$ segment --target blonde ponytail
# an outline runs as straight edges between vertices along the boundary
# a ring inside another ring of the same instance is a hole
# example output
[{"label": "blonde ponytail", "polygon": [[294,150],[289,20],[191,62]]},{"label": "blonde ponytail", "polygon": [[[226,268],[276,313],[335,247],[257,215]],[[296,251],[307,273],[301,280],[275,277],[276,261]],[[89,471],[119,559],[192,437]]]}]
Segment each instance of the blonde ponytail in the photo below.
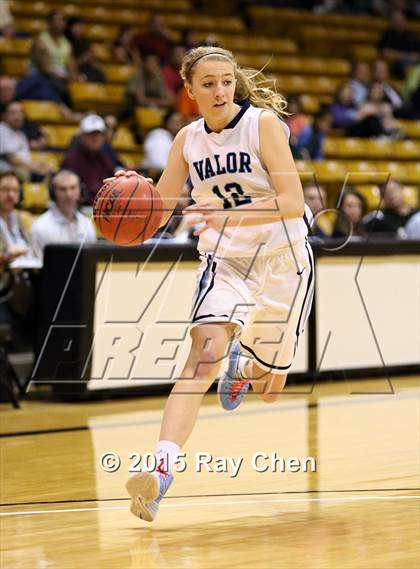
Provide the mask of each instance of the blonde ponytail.
[{"label": "blonde ponytail", "polygon": [[287,103],[285,99],[281,94],[276,92],[275,85],[275,80],[266,78],[261,71],[247,68],[240,68],[237,63],[232,53],[228,50],[218,47],[210,47],[200,46],[189,51],[184,57],[180,71],[182,79],[186,82],[191,83],[195,65],[198,61],[207,56],[217,60],[229,60],[233,67],[236,80],[235,98],[235,102],[246,100],[255,106],[261,108],[274,111],[280,117],[284,116],[289,114],[285,110]]}]

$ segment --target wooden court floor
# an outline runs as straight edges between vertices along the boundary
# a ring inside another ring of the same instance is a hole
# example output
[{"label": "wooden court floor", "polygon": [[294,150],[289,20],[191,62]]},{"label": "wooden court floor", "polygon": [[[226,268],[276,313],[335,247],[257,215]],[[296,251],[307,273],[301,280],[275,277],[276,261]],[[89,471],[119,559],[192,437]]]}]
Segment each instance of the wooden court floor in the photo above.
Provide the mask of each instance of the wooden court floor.
[{"label": "wooden court floor", "polygon": [[[178,474],[153,524],[148,524],[130,515],[124,485],[130,467],[136,464],[130,453],[154,451],[165,397],[144,398],[84,403],[51,403],[26,400],[19,412],[0,404],[1,436],[1,569],[34,568],[98,569],[153,568],[284,568],[355,569],[359,568],[404,569],[420,567],[420,440],[419,378],[392,378],[393,394],[386,379],[317,384],[310,394],[308,386],[290,386],[277,404],[267,405],[250,396],[234,413],[222,411],[213,392],[207,395],[195,430],[186,447],[186,469]],[[119,453],[122,466],[115,472],[105,472],[100,465],[101,456],[109,452]],[[316,472],[292,472],[307,456],[315,460]],[[199,464],[206,452],[213,458],[198,472]],[[271,466],[271,456],[277,459],[276,469]],[[223,457],[229,466],[226,472],[220,471],[224,466]],[[289,460],[285,469],[280,459]]]}]

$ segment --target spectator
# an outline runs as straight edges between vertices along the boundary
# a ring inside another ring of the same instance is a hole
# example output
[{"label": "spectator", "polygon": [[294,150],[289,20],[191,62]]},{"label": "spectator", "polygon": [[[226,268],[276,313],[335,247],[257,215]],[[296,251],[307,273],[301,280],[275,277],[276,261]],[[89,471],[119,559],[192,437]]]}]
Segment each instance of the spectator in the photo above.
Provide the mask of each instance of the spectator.
[{"label": "spectator", "polygon": [[96,114],[91,114],[84,117],[80,123],[80,138],[77,144],[71,146],[66,155],[62,164],[62,169],[68,169],[78,174],[86,189],[85,202],[91,206],[97,192],[102,185],[102,179],[113,176],[114,170],[114,164],[112,160],[103,148],[106,135],[106,126],[104,120]]},{"label": "spectator", "polygon": [[386,100],[383,87],[380,83],[376,82],[371,85],[366,102],[359,108],[355,118],[355,122],[348,130],[348,134],[351,136],[366,138],[373,137],[384,137],[401,138],[402,134],[398,129],[393,116],[392,107]]},{"label": "spectator", "polygon": [[308,126],[309,122],[308,118],[302,110],[302,106],[300,96],[296,95],[291,95],[288,99],[288,103],[287,110],[290,114],[286,117],[285,121],[289,128],[291,136],[297,139],[304,128]]},{"label": "spectator", "polygon": [[48,29],[40,33],[34,42],[33,51],[33,57],[35,61],[45,61],[50,76],[60,80],[65,80],[75,75],[76,69],[73,54],[72,46],[69,40],[65,37],[64,32],[66,23],[62,14],[57,11],[52,11],[47,16]]},{"label": "spectator", "polygon": [[309,207],[314,217],[311,227],[311,235],[321,238],[329,237],[332,232],[332,225],[328,217],[321,215],[323,210],[327,209],[327,195],[325,190],[323,187],[316,184],[308,184],[303,188],[305,202]]},{"label": "spectator", "polygon": [[420,45],[417,35],[407,29],[407,21],[403,10],[395,10],[391,13],[390,20],[390,26],[382,33],[378,46],[379,50],[385,59],[393,65],[393,71],[400,79],[404,79],[404,69],[407,65],[411,65],[415,64],[419,61]]},{"label": "spectator", "polygon": [[133,64],[138,65],[141,60],[139,53],[133,46],[135,35],[135,31],[132,27],[123,25],[121,26],[117,37],[111,45],[111,52],[115,60],[119,63],[125,65]]},{"label": "spectator", "polygon": [[96,236],[94,228],[90,220],[78,211],[81,195],[80,180],[77,174],[67,170],[61,170],[52,178],[51,185],[52,198],[54,202],[52,206],[33,223],[30,232],[31,241],[38,257],[42,259],[45,246],[54,243],[92,243],[96,241]]},{"label": "spectator", "polygon": [[343,83],[338,90],[334,102],[330,105],[330,110],[332,117],[332,128],[348,128],[353,125],[355,119],[356,113],[353,96],[353,92],[350,83]]},{"label": "spectator", "polygon": [[3,0],[0,4],[0,37],[8,38],[14,36],[14,19],[12,14],[10,8],[9,0]]},{"label": "spectator", "polygon": [[373,65],[373,77],[376,82],[381,84],[384,91],[384,98],[392,107],[394,116],[401,118],[415,119],[417,115],[415,108],[411,103],[405,102],[399,92],[394,88],[390,82],[389,63],[383,59],[377,59]]},{"label": "spectator", "polygon": [[[105,134],[105,140],[102,149],[109,157],[112,161],[115,168],[125,168],[125,165],[112,145],[112,142],[115,136],[118,126],[118,119],[112,115],[108,115],[103,118],[105,125],[106,129]],[[70,142],[69,149],[75,149],[80,143],[80,133],[74,136]]]},{"label": "spectator", "polygon": [[23,126],[22,131],[26,136],[29,142],[30,148],[32,150],[43,150],[47,148],[48,144],[48,135],[36,122],[28,120],[26,117]]},{"label": "spectator", "polygon": [[353,92],[353,101],[355,106],[358,107],[363,103],[364,103],[368,95],[369,86],[371,78],[371,71],[368,63],[366,62],[359,61],[353,63],[352,69],[351,78],[349,82]]},{"label": "spectator", "polygon": [[156,55],[163,62],[169,61],[173,45],[169,29],[166,26],[162,14],[154,13],[151,17],[146,27],[148,31],[135,37],[133,43],[143,57],[149,55]]},{"label": "spectator", "polygon": [[[31,275],[24,267],[32,266],[36,259],[28,234],[31,218],[29,213],[15,209],[20,200],[21,189],[19,180],[13,171],[0,172],[0,256],[1,270],[3,274],[3,283],[5,278],[9,281],[9,298],[0,302],[0,323],[6,323],[11,326],[12,336],[12,350],[17,351],[23,349],[33,349],[33,338],[36,322],[34,313],[33,294]],[[8,270],[11,262],[19,263],[20,269],[15,266],[13,271]]]},{"label": "spectator", "polygon": [[385,233],[392,236],[402,233],[402,230],[410,218],[415,214],[417,210],[405,205],[403,199],[402,187],[400,183],[394,180],[389,180],[382,192],[383,209],[371,212],[365,216],[363,223],[365,230],[369,233]]},{"label": "spectator", "polygon": [[22,130],[25,121],[25,117],[22,105],[18,102],[12,102],[7,105],[6,110],[3,115],[3,122],[0,123],[0,171],[13,169],[19,172],[23,179],[39,181],[52,170],[48,165],[41,163],[32,163],[29,140]]},{"label": "spectator", "polygon": [[0,237],[2,244],[3,253],[13,258],[19,257],[22,261],[26,260],[31,261],[35,258],[35,255],[29,239],[29,230],[32,220],[30,215],[26,212],[17,210],[16,207],[20,201],[21,197],[21,191],[20,182],[16,174],[12,170],[0,172]]},{"label": "spectator", "polygon": [[45,101],[52,101],[57,103],[60,107],[60,111],[64,117],[70,117],[72,112],[65,101],[68,101],[68,95],[66,86],[62,83],[59,87],[56,82],[51,81],[47,71],[44,69],[33,66],[28,74],[27,74],[17,82],[15,100],[23,100],[27,99]]},{"label": "spectator", "polygon": [[160,68],[159,59],[156,55],[147,55],[144,60],[144,64],[138,66],[134,74],[128,82],[126,91],[124,104],[121,119],[131,116],[133,112],[133,107],[138,106],[144,106],[161,108],[171,106],[173,102],[173,96],[168,91],[165,86],[165,81]]},{"label": "spectator", "polygon": [[123,160],[120,157],[115,149],[113,148],[112,143],[118,129],[118,119],[113,115],[109,114],[104,117],[104,121],[106,126],[104,149],[108,154],[112,160],[114,164],[114,168],[118,168],[118,169],[126,167]]},{"label": "spectator", "polygon": [[298,147],[304,159],[320,160],[324,159],[324,141],[331,128],[332,116],[328,108],[323,107],[318,111],[314,117],[313,123],[304,128],[301,132],[298,141]]},{"label": "spectator", "polygon": [[200,116],[198,106],[195,100],[191,99],[184,85],[178,92],[176,98],[176,104],[175,106],[178,113],[182,116],[185,121],[190,121],[195,119]]},{"label": "spectator", "polygon": [[0,76],[0,117],[4,113],[8,104],[14,100],[16,91],[16,79],[11,77],[5,76]]},{"label": "spectator", "polygon": [[195,31],[189,28],[183,30],[182,33],[180,44],[188,51],[201,45],[201,43],[199,40]]},{"label": "spectator", "polygon": [[91,82],[105,82],[106,78],[101,65],[95,54],[95,47],[85,35],[85,24],[82,19],[74,17],[67,22],[66,29],[66,36],[72,44],[73,51],[80,79]]},{"label": "spectator", "polygon": [[366,232],[362,222],[367,210],[367,204],[363,195],[352,189],[347,189],[344,193],[336,217],[334,228],[332,233],[332,237],[337,238],[347,238],[352,236],[361,237],[366,237]]},{"label": "spectator", "polygon": [[65,35],[71,44],[72,45],[73,55],[77,63],[79,63],[80,59],[88,52],[91,46],[91,42],[86,36],[86,30],[84,21],[80,18],[76,17],[68,18],[65,28]]},{"label": "spectator", "polygon": [[156,128],[150,131],[145,137],[144,144],[145,157],[141,167],[142,170],[147,170],[152,177],[159,177],[166,166],[169,153],[175,136],[184,124],[182,118],[178,113],[174,113],[171,109],[166,115],[162,128]]},{"label": "spectator", "polygon": [[183,81],[180,74],[180,69],[183,58],[186,52],[185,48],[182,46],[175,46],[172,51],[169,61],[163,65],[162,69],[162,73],[165,80],[166,87],[174,96],[183,86]]},{"label": "spectator", "polygon": [[420,240],[420,212],[418,212],[411,216],[405,227],[405,234],[406,238],[416,240]]},{"label": "spectator", "polygon": [[416,116],[419,117],[420,113],[420,64],[418,64],[414,67],[411,67],[403,87],[404,99],[411,107],[415,109]]}]

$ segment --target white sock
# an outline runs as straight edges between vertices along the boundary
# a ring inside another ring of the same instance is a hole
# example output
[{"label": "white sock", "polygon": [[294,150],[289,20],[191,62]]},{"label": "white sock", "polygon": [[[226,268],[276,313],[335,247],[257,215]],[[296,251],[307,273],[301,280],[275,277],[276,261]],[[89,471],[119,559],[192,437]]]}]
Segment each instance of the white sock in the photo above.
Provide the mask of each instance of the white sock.
[{"label": "white sock", "polygon": [[252,360],[248,357],[242,354],[241,354],[239,358],[238,366],[238,370],[241,374],[243,378],[245,378],[249,379],[249,375],[250,369],[252,364],[251,363]]},{"label": "white sock", "polygon": [[157,462],[157,468],[154,472],[159,476],[164,474],[159,474],[159,470],[165,473],[171,473],[173,469],[174,464],[177,459],[177,455],[180,451],[180,447],[175,443],[171,441],[166,440],[162,440],[158,442],[157,449],[155,454]]}]

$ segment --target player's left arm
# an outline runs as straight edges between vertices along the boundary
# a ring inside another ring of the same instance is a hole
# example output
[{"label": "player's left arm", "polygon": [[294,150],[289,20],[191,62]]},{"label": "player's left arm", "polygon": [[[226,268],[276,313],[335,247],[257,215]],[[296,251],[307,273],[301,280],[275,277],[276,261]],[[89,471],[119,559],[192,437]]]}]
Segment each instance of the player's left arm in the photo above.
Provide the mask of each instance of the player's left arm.
[{"label": "player's left arm", "polygon": [[304,197],[299,175],[293,159],[290,147],[283,128],[278,118],[271,112],[262,112],[260,116],[259,128],[260,138],[260,148],[261,160],[268,172],[277,196],[273,200],[274,210],[278,212],[278,218],[295,218],[304,216]]}]

